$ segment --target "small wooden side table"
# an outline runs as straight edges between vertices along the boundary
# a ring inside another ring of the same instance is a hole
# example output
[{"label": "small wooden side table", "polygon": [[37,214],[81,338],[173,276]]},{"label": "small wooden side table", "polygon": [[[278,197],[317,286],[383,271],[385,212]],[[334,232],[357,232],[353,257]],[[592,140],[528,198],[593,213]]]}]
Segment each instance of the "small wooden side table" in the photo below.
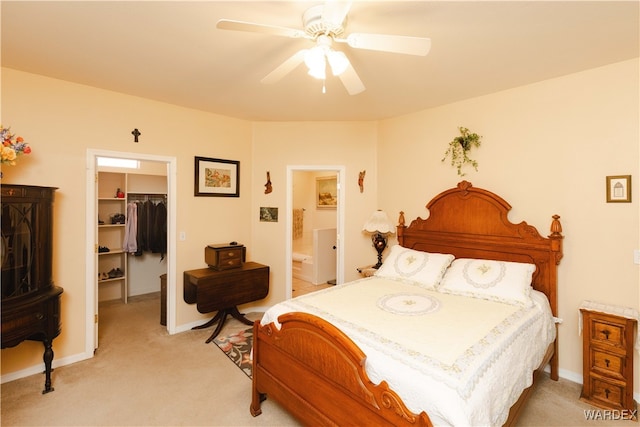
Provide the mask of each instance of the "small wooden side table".
[{"label": "small wooden side table", "polygon": [[201,329],[209,327],[217,323],[215,330],[205,343],[211,342],[218,335],[224,324],[228,315],[233,317],[248,325],[254,324],[238,311],[237,306],[246,303],[262,299],[267,296],[269,289],[269,267],[255,262],[245,262],[241,267],[225,270],[215,270],[211,268],[203,268],[184,272],[184,301],[190,304],[196,303],[199,313],[218,312],[213,318],[204,324],[192,329]]},{"label": "small wooden side table", "polygon": [[585,308],[581,308],[583,335],[583,388],[580,399],[601,408],[626,411],[635,419],[635,411],[636,407],[633,397],[633,346],[637,319],[626,317]]}]

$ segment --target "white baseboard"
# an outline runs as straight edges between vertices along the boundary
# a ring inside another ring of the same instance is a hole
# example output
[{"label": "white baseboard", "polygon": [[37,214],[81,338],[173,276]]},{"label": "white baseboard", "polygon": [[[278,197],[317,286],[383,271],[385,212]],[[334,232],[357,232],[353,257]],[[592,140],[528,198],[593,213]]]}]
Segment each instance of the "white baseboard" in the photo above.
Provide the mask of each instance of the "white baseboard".
[{"label": "white baseboard", "polygon": [[[45,367],[44,362],[43,362],[36,365],[0,376],[0,384],[1,384],[29,376],[44,373]],[[84,360],[92,358],[93,354],[80,353],[78,354],[58,359],[54,358],[52,362],[52,369],[72,364]]]}]

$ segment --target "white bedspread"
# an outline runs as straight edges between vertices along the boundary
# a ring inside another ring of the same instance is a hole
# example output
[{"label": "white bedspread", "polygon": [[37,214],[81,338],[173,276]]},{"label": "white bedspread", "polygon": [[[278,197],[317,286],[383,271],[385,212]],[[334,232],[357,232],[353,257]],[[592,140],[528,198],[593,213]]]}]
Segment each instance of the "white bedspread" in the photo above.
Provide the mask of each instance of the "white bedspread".
[{"label": "white bedspread", "polygon": [[548,302],[543,294],[534,291],[535,306],[529,308],[472,298],[439,293],[389,279],[370,277],[309,294],[280,303],[268,310],[261,320],[262,325],[274,322],[279,328],[278,317],[283,313],[297,311],[311,313],[327,320],[344,332],[367,354],[365,370],[374,384],[385,380],[415,414],[425,410],[435,425],[502,425],[506,420],[510,407],[518,398],[522,391],[532,383],[532,371],[539,366],[549,345],[555,337],[556,330]]}]

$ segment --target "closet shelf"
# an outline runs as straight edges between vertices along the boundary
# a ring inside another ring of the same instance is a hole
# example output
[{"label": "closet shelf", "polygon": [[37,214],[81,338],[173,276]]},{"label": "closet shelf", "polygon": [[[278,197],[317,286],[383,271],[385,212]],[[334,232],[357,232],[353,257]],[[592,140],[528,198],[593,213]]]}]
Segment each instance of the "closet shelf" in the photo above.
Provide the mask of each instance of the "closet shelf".
[{"label": "closet shelf", "polygon": [[118,254],[122,254],[125,252],[121,249],[113,249],[115,250],[111,250],[108,252],[99,252],[98,255],[100,256]]}]

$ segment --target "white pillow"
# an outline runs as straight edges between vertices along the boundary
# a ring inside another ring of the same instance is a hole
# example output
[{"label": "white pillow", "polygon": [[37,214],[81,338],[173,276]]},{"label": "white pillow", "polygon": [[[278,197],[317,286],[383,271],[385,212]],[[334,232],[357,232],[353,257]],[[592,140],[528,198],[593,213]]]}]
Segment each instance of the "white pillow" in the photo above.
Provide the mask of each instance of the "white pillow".
[{"label": "white pillow", "polygon": [[440,292],[468,296],[511,304],[520,305],[528,307],[532,305],[531,290],[532,275],[536,268],[534,264],[478,259],[459,258],[454,261],[446,272],[438,289]]},{"label": "white pillow", "polygon": [[378,277],[400,280],[412,284],[428,289],[435,290],[442,278],[445,271],[455,257],[449,254],[431,253],[409,249],[396,244],[391,247],[390,253],[385,260],[382,266],[373,274]]}]

